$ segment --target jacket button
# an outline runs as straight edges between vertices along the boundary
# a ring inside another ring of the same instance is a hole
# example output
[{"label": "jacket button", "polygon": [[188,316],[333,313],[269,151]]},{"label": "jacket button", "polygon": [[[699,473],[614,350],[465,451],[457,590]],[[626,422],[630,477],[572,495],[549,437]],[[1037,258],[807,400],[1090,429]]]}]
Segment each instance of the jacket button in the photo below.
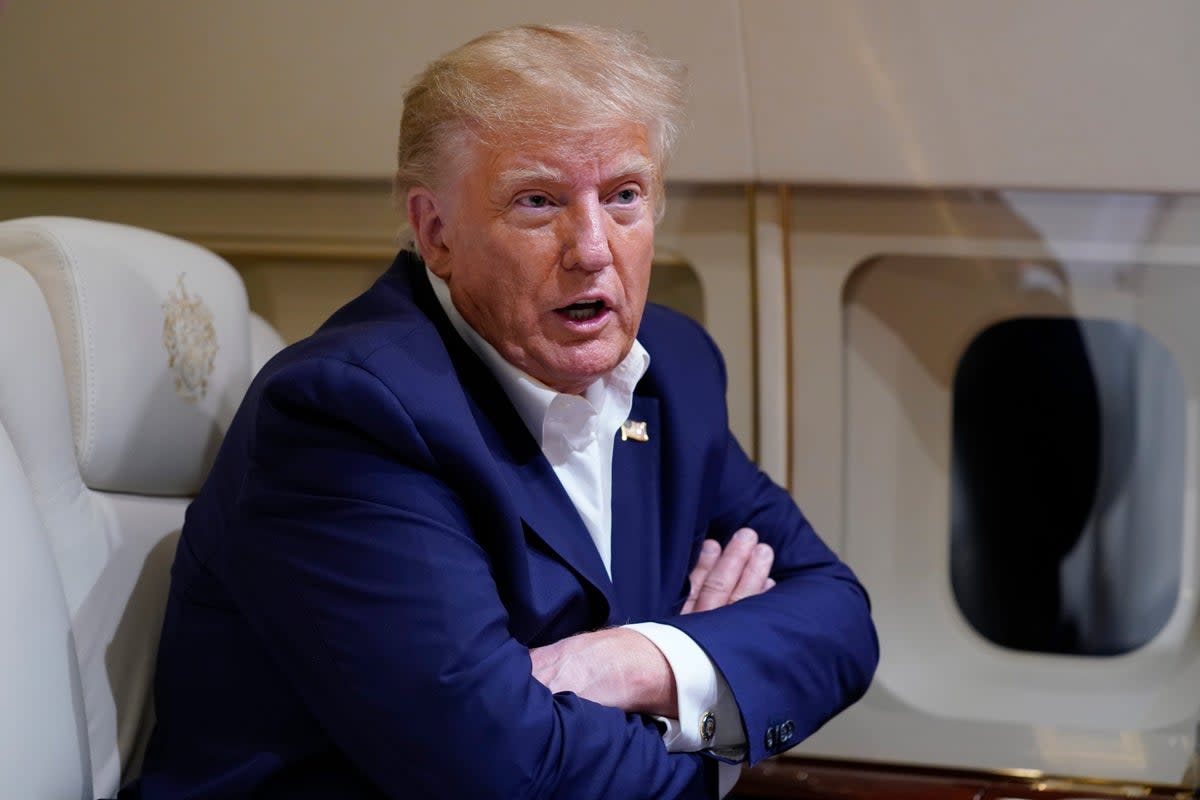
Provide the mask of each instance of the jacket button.
[{"label": "jacket button", "polygon": [[766,731],[764,739],[764,743],[767,750],[772,750],[775,748],[777,736],[777,726],[771,726]]},{"label": "jacket button", "polygon": [[781,727],[779,738],[781,744],[788,742],[793,738],[795,730],[795,726],[793,721],[787,720]]}]

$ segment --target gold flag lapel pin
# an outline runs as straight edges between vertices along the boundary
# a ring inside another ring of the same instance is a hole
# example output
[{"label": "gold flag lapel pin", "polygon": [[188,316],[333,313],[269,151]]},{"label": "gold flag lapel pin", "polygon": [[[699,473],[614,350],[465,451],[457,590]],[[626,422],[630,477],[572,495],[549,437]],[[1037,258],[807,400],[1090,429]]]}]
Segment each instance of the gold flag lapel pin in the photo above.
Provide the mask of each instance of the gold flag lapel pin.
[{"label": "gold flag lapel pin", "polygon": [[626,420],[621,427],[621,441],[631,440],[639,442],[645,442],[649,440],[649,435],[646,421]]}]

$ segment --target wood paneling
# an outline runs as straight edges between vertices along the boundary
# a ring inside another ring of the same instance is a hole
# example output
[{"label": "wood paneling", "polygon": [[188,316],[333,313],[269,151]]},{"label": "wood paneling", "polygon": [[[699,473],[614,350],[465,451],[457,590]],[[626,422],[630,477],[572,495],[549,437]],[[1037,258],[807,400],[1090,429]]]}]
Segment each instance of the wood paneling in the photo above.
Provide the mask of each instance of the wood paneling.
[{"label": "wood paneling", "polygon": [[730,800],[765,800],[769,798],[789,798],[793,800],[1096,800],[1137,797],[1149,800],[1177,800],[1193,796],[1182,788],[1053,778],[1037,775],[1023,776],[992,773],[926,769],[897,766],[776,758],[745,770]]}]

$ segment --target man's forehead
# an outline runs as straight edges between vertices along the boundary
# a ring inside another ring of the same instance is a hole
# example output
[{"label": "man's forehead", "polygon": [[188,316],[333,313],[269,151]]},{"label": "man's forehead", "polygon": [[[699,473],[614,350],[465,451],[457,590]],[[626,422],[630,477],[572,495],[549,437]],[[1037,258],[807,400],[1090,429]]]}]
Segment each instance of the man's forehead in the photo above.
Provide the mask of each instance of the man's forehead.
[{"label": "man's forehead", "polygon": [[644,126],[631,124],[624,126],[563,134],[550,137],[509,137],[492,144],[480,142],[477,152],[482,156],[476,163],[486,173],[491,183],[544,179],[564,180],[576,173],[593,171],[603,178],[637,174],[655,175],[657,168],[651,154]]}]

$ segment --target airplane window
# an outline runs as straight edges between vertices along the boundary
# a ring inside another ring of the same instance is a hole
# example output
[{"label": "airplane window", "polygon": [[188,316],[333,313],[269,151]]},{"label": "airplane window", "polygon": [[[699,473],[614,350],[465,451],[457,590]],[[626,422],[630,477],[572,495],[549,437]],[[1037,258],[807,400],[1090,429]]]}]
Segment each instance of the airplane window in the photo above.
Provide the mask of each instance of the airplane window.
[{"label": "airplane window", "polygon": [[1114,320],[1065,317],[1016,317],[988,326],[973,339],[959,360],[952,385],[951,526],[951,584],[960,610],[977,632],[998,645],[1025,651],[1099,656],[1126,653],[1143,646],[1161,630],[1173,612],[1179,590],[1185,477],[1186,386],[1172,354],[1156,339],[1134,324]]}]

